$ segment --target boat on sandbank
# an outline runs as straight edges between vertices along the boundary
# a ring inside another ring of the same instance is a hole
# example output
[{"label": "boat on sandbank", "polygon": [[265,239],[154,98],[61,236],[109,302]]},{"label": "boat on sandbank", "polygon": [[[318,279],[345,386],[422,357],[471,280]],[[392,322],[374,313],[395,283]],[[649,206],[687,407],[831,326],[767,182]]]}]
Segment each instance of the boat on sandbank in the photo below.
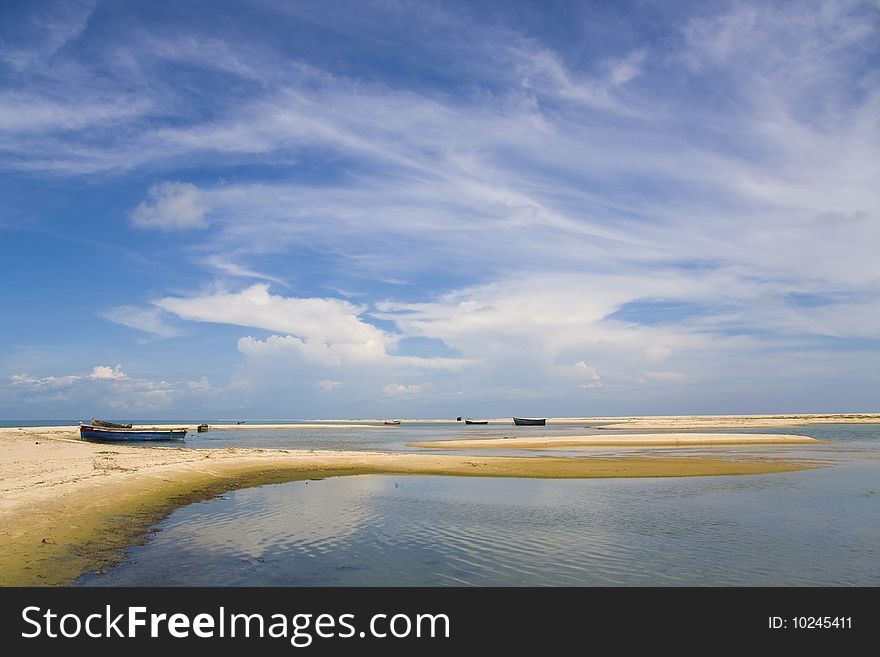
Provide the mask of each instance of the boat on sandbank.
[{"label": "boat on sandbank", "polygon": [[153,427],[133,428],[119,427],[113,428],[82,424],[80,424],[80,438],[86,440],[113,441],[126,440],[143,441],[148,440],[183,441],[188,430],[184,428],[175,428]]},{"label": "boat on sandbank", "polygon": [[546,422],[546,418],[520,418],[514,417],[513,419],[515,426],[545,426]]}]

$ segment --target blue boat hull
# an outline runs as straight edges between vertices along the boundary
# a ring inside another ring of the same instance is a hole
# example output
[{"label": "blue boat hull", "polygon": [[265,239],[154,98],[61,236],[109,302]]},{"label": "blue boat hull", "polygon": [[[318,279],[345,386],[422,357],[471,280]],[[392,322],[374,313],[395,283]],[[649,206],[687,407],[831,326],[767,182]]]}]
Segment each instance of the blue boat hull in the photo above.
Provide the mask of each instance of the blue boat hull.
[{"label": "blue boat hull", "polygon": [[187,429],[107,429],[83,425],[80,428],[81,439],[105,441],[147,441],[181,441],[185,439]]}]

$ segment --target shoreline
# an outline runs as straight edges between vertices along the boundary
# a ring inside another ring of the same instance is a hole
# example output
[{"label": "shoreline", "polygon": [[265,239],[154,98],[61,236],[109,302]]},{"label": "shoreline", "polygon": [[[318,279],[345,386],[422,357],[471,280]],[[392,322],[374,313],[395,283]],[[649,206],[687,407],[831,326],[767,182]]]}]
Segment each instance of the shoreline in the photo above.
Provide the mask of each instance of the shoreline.
[{"label": "shoreline", "polygon": [[[670,416],[613,416],[547,417],[547,425],[581,423],[589,424],[591,428],[606,430],[647,430],[658,431],[704,429],[711,430],[810,426],[817,425],[880,424],[880,413],[853,413],[813,414],[692,415]],[[209,430],[262,429],[333,429],[360,428],[393,429],[400,425],[383,425],[383,418],[355,419],[324,419],[289,422],[269,422],[234,424],[209,424]],[[403,424],[465,424],[452,418],[415,419],[399,418]],[[173,423],[138,423],[135,427],[155,426],[164,428],[183,427],[194,432],[201,421]],[[73,425],[21,426],[6,429],[46,430],[62,429]],[[514,426],[512,417],[482,418],[492,425],[505,425]]]},{"label": "shoreline", "polygon": [[285,450],[230,448],[203,450],[181,447],[138,446],[80,441],[75,427],[55,427],[44,430],[0,428],[0,536],[5,547],[0,552],[0,586],[70,585],[84,572],[102,569],[122,560],[124,548],[143,543],[151,527],[177,508],[236,489],[299,480],[363,474],[565,478],[606,477],[676,477],[763,474],[815,469],[824,465],[818,460],[771,457],[691,456],[558,457],[536,456],[501,457],[442,454]]}]

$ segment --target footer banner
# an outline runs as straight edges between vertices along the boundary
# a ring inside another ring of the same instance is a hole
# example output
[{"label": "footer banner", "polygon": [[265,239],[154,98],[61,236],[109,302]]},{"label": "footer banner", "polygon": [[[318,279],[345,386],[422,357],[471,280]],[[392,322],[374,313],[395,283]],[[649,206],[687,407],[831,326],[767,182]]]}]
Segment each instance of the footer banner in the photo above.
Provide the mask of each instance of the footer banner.
[{"label": "footer banner", "polygon": [[0,590],[2,645],[17,654],[29,649],[84,648],[93,656],[141,646],[184,651],[196,646],[239,651],[252,647],[261,654],[300,652],[318,654],[366,648],[410,653],[482,648],[526,650],[558,646],[585,649],[609,640],[616,649],[643,647],[739,648],[805,645],[845,648],[880,635],[876,588],[250,588],[9,588]]}]

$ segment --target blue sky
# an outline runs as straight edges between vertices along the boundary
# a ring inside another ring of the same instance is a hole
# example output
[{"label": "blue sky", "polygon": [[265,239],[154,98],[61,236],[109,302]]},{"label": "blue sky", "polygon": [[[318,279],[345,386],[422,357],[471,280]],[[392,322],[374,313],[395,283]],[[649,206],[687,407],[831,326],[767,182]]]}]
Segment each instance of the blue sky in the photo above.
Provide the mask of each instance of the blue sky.
[{"label": "blue sky", "polygon": [[875,2],[136,2],[4,2],[0,8],[0,288],[0,418],[411,417],[876,411],[880,366],[880,148],[880,6]]}]

